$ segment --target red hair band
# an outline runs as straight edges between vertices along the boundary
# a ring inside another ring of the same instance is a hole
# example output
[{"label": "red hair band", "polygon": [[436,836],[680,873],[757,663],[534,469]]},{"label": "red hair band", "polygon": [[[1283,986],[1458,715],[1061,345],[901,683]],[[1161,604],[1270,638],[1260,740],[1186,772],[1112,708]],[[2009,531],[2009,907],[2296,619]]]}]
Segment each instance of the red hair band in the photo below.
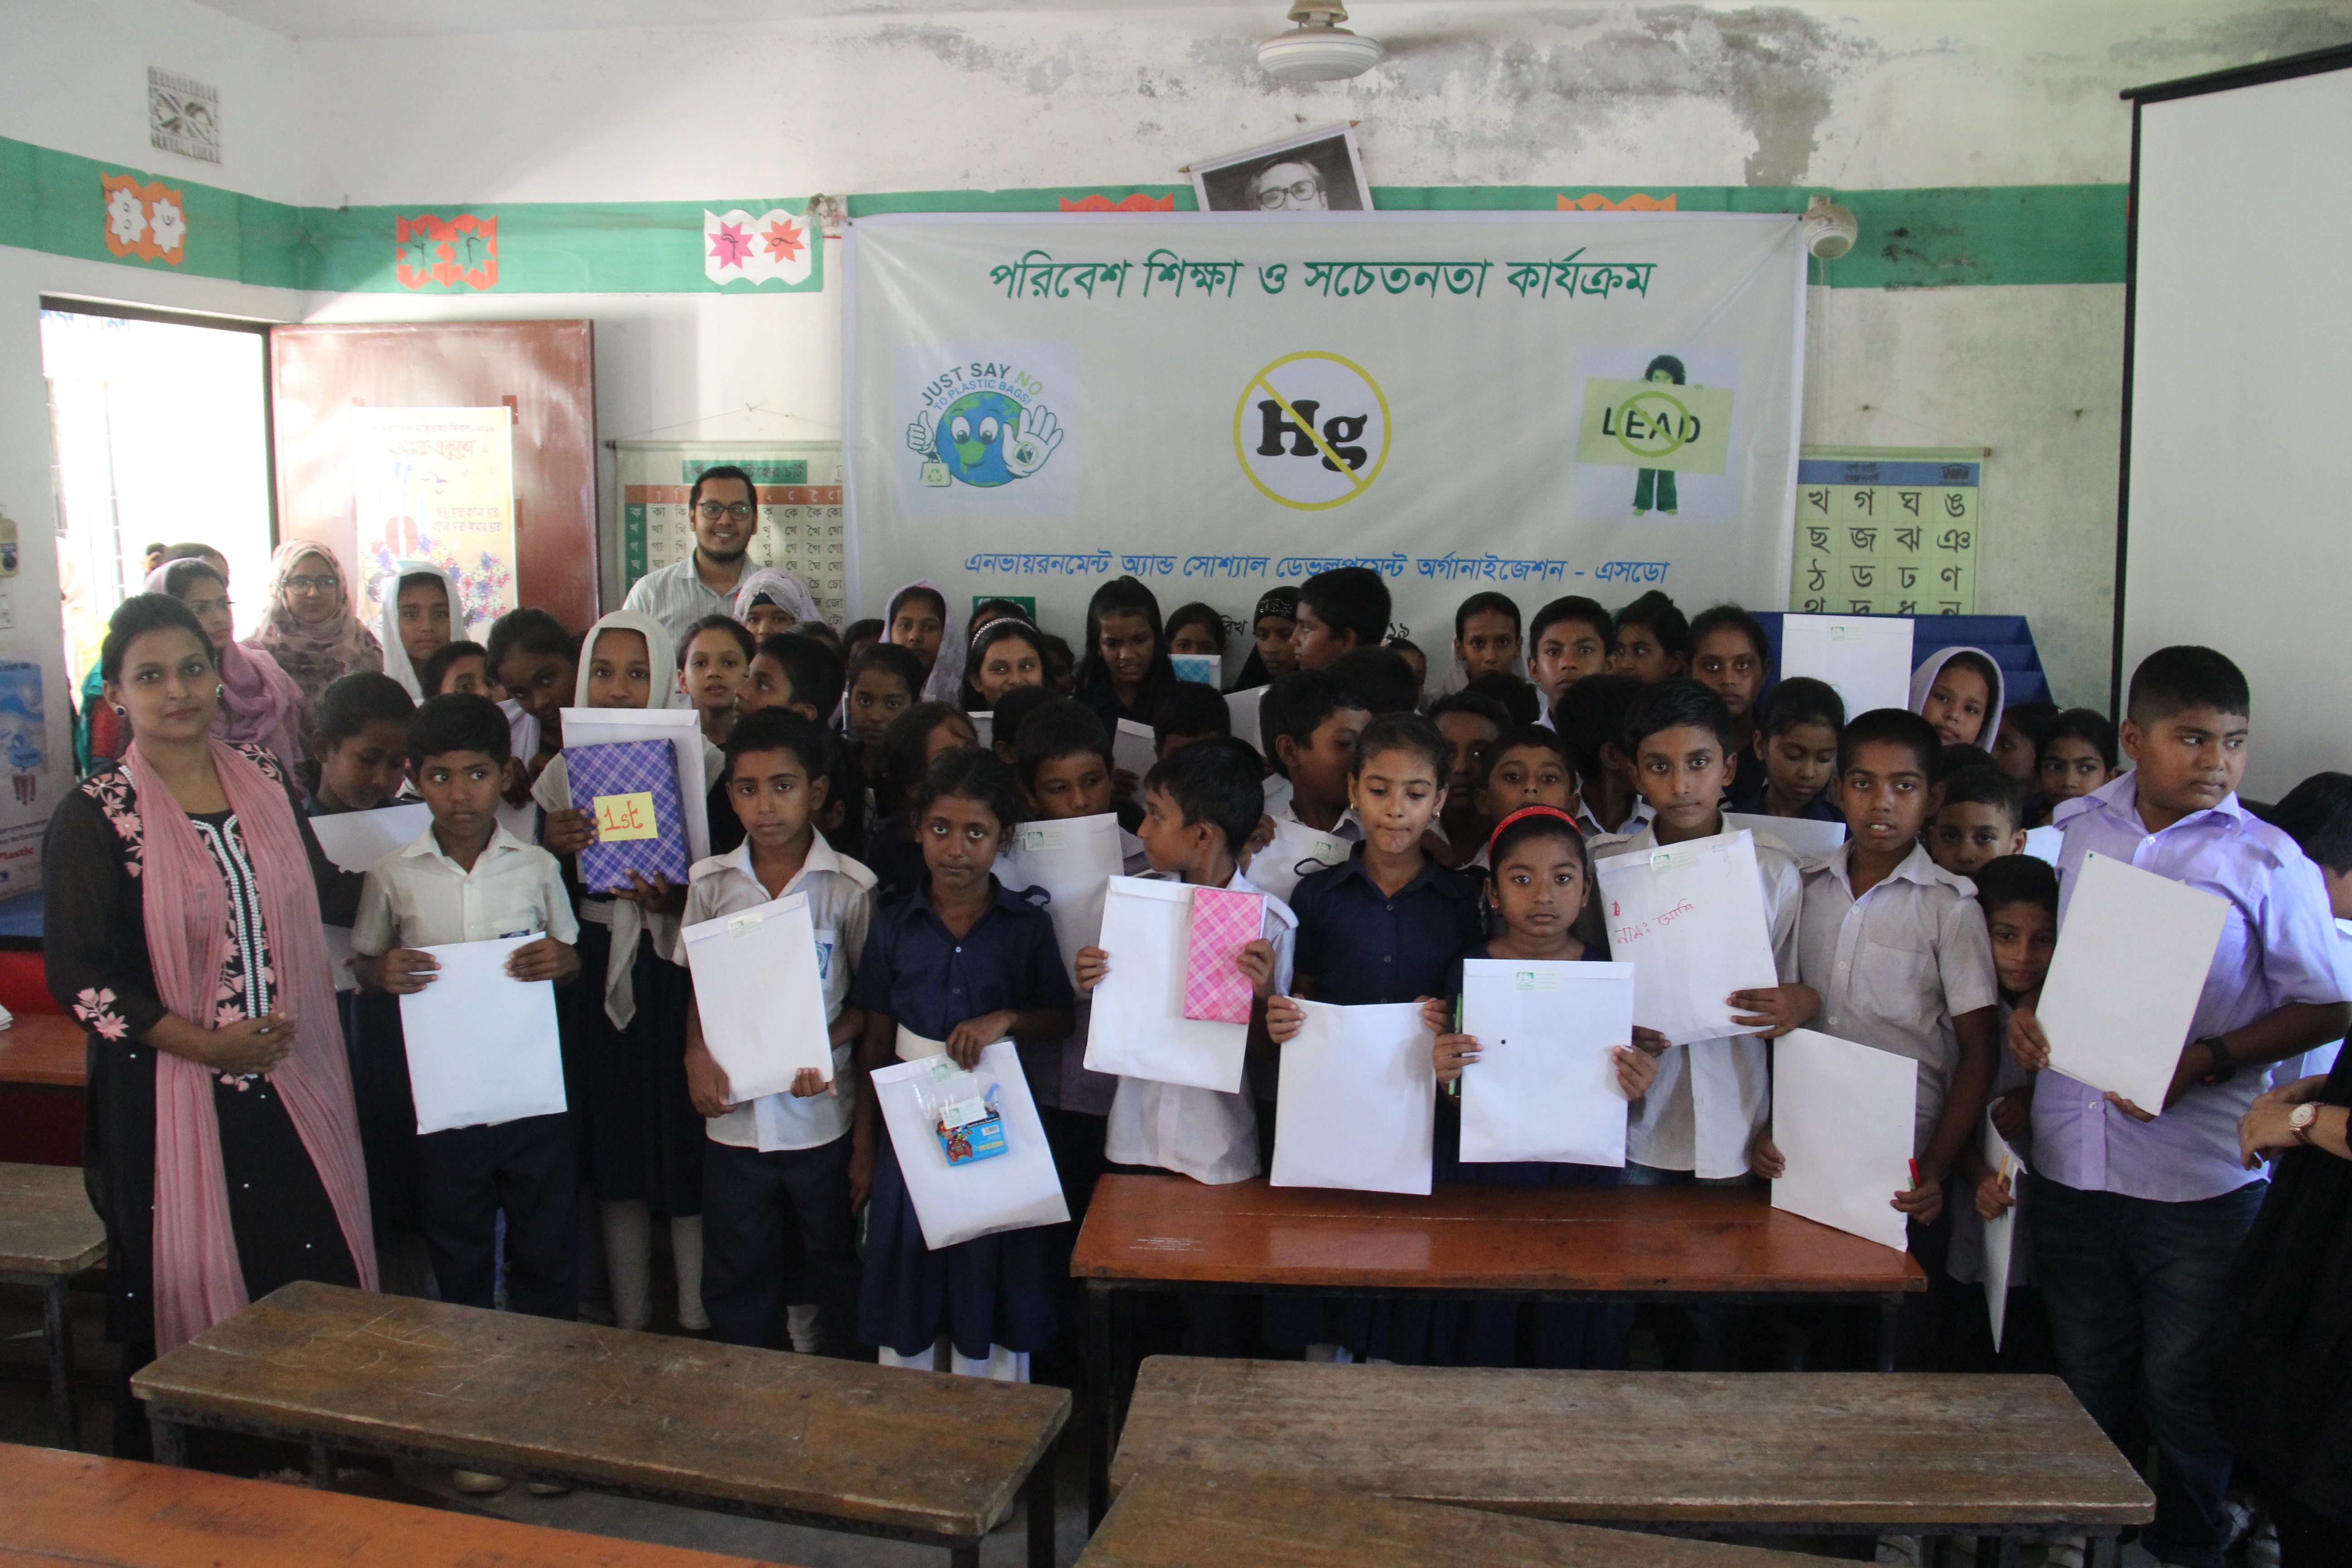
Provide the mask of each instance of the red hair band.
[{"label": "red hair band", "polygon": [[1488,859],[1492,862],[1496,845],[1504,831],[1518,821],[1538,816],[1556,817],[1581,834],[1573,816],[1564,809],[1538,804],[1524,806],[1510,813],[1498,822],[1490,835],[1487,847]]}]

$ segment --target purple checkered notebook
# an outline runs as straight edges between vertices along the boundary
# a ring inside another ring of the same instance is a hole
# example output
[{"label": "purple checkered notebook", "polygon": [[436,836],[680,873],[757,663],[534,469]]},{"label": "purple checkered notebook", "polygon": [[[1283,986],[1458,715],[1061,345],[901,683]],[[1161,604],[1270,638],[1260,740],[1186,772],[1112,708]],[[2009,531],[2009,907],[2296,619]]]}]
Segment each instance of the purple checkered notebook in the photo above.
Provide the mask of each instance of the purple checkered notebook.
[{"label": "purple checkered notebook", "polygon": [[597,892],[630,886],[627,871],[633,869],[649,881],[659,873],[675,886],[688,882],[688,837],[671,744],[664,740],[586,744],[564,749],[572,806],[592,813],[599,839],[580,853],[579,868],[583,886]]}]

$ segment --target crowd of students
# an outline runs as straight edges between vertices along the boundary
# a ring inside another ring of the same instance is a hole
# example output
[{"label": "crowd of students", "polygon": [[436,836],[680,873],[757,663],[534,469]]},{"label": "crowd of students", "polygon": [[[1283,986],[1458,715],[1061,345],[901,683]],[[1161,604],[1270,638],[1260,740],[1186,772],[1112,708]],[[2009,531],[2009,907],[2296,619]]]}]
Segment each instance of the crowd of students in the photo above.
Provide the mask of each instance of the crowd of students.
[{"label": "crowd of students", "polygon": [[[1726,604],[1690,619],[1661,592],[1612,612],[1581,596],[1522,609],[1499,592],[1464,600],[1447,649],[1391,639],[1389,591],[1376,573],[1341,568],[1266,594],[1251,610],[1238,705],[1192,675],[1222,670],[1231,623],[1204,604],[1163,613],[1146,584],[1122,577],[1095,592],[1076,652],[1006,599],[959,607],[929,582],[891,594],[880,616],[835,631],[789,574],[744,565],[750,479],[716,469],[696,487],[696,510],[736,552],[731,596],[709,584],[717,549],[577,634],[535,607],[500,616],[480,645],[450,639],[446,578],[404,575],[387,605],[383,664],[329,681],[300,713],[303,809],[319,816],[423,798],[433,829],[367,873],[341,1005],[384,1283],[479,1306],[650,1324],[655,1221],[667,1227],[678,1326],[738,1342],[1016,1379],[1067,1344],[1071,1224],[928,1249],[866,1076],[942,1050],[968,1068],[992,1040],[1014,1039],[1075,1216],[1104,1171],[1156,1171],[1226,1184],[1268,1169],[1283,1049],[1317,1004],[1422,1003],[1443,1086],[1475,1068],[1481,1043],[1455,1025],[1465,959],[1606,959],[1594,862],[1727,832],[1726,813],[1845,825],[1837,850],[1806,855],[1754,832],[1779,984],[1732,995],[1740,1034],[1675,1047],[1643,1027],[1614,1057],[1628,1121],[1625,1167],[1464,1163],[1453,1093],[1439,1095],[1435,1179],[1506,1184],[1746,1184],[1774,1175],[1770,1041],[1805,1026],[1916,1061],[1916,1181],[1889,1194],[1931,1284],[1902,1314],[1901,1366],[2058,1371],[2118,1443],[2158,1446],[2158,1516],[2147,1539],[2167,1561],[2212,1564],[2236,1532],[2232,1437],[2253,1419],[2221,1392],[2231,1260],[2262,1205],[2261,1159],[2300,1142],[2347,1159],[2342,1116],[2283,1130],[2294,1106],[2352,1099],[2317,1076],[2352,1015],[2335,918],[2352,917],[2352,776],[2309,779],[2263,820],[2238,801],[2252,697],[2227,658],[2197,647],[2159,650],[2135,672],[2120,727],[2095,711],[2004,702],[2001,670],[1979,649],[1943,649],[1918,668],[1909,708],[1849,715],[1822,682],[1770,679],[1770,642],[1754,616]],[[1063,958],[1042,893],[1001,879],[1017,826],[1117,813],[1128,873],[1266,893],[1280,914],[1238,960],[1255,994],[1245,1087],[1233,1095],[1088,1071],[1087,999],[1122,956],[1091,946]],[[2165,1106],[2136,1107],[2050,1073],[2034,1009],[2071,877],[2096,851],[2220,894],[2233,912]],[[428,946],[538,931],[508,972],[562,986],[566,1112],[415,1136],[394,998],[434,983]],[[1558,1305],[1211,1299],[1157,1326],[1171,1349],[1437,1364],[1609,1367],[1623,1363],[1630,1311]],[[595,837],[565,780],[563,710],[691,705],[706,742],[711,850],[683,887],[636,876],[620,890],[582,887],[575,858]],[[705,1043],[679,930],[803,891],[823,945],[834,1069],[740,1105]],[[1717,1369],[1863,1364],[1861,1326],[1835,1313],[1696,1307],[1652,1315],[1672,1363]],[[2031,1228],[1997,1354],[1980,1294],[1983,1227],[2021,1195],[1983,1156],[1987,1112],[2032,1172]],[[204,617],[226,574],[182,561],[152,584]],[[1119,765],[1120,723],[1150,727],[1150,765]],[[2273,1486],[2289,1533],[2326,1520]],[[2031,828],[2059,829],[2042,858],[2024,853]]]}]

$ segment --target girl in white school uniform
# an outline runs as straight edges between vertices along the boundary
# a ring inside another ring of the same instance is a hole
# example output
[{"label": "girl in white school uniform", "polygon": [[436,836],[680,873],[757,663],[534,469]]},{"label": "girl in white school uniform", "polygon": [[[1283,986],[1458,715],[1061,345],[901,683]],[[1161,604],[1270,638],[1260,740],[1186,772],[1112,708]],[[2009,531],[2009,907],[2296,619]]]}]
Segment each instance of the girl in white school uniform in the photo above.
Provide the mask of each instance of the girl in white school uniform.
[{"label": "girl in white school uniform", "polygon": [[383,599],[377,631],[383,652],[383,673],[397,680],[415,701],[422,701],[433,694],[422,689],[422,672],[434,653],[466,632],[459,595],[446,570],[427,561],[395,562],[398,574],[392,591]]}]

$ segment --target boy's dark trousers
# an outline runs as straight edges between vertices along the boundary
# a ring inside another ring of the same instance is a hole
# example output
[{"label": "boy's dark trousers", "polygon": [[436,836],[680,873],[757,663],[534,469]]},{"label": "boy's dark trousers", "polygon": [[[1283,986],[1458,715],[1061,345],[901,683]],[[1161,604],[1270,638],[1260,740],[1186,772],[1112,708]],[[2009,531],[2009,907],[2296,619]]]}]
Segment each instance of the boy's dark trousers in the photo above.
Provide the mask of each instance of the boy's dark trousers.
[{"label": "boy's dark trousers", "polygon": [[827,1143],[809,1149],[765,1152],[706,1139],[703,1200],[703,1302],[716,1341],[758,1348],[791,1349],[783,1333],[782,1310],[787,1304],[813,1301],[817,1305],[825,1353],[853,1355],[860,1280],[847,1175],[855,1138],[847,1132]]},{"label": "boy's dark trousers", "polygon": [[494,1237],[498,1213],[505,1211],[509,1309],[520,1313],[567,1320],[576,1317],[578,1285],[577,1158],[569,1114],[557,1113],[419,1135],[415,1142],[422,1226],[444,1300],[488,1310],[494,1305],[497,1283]]}]

